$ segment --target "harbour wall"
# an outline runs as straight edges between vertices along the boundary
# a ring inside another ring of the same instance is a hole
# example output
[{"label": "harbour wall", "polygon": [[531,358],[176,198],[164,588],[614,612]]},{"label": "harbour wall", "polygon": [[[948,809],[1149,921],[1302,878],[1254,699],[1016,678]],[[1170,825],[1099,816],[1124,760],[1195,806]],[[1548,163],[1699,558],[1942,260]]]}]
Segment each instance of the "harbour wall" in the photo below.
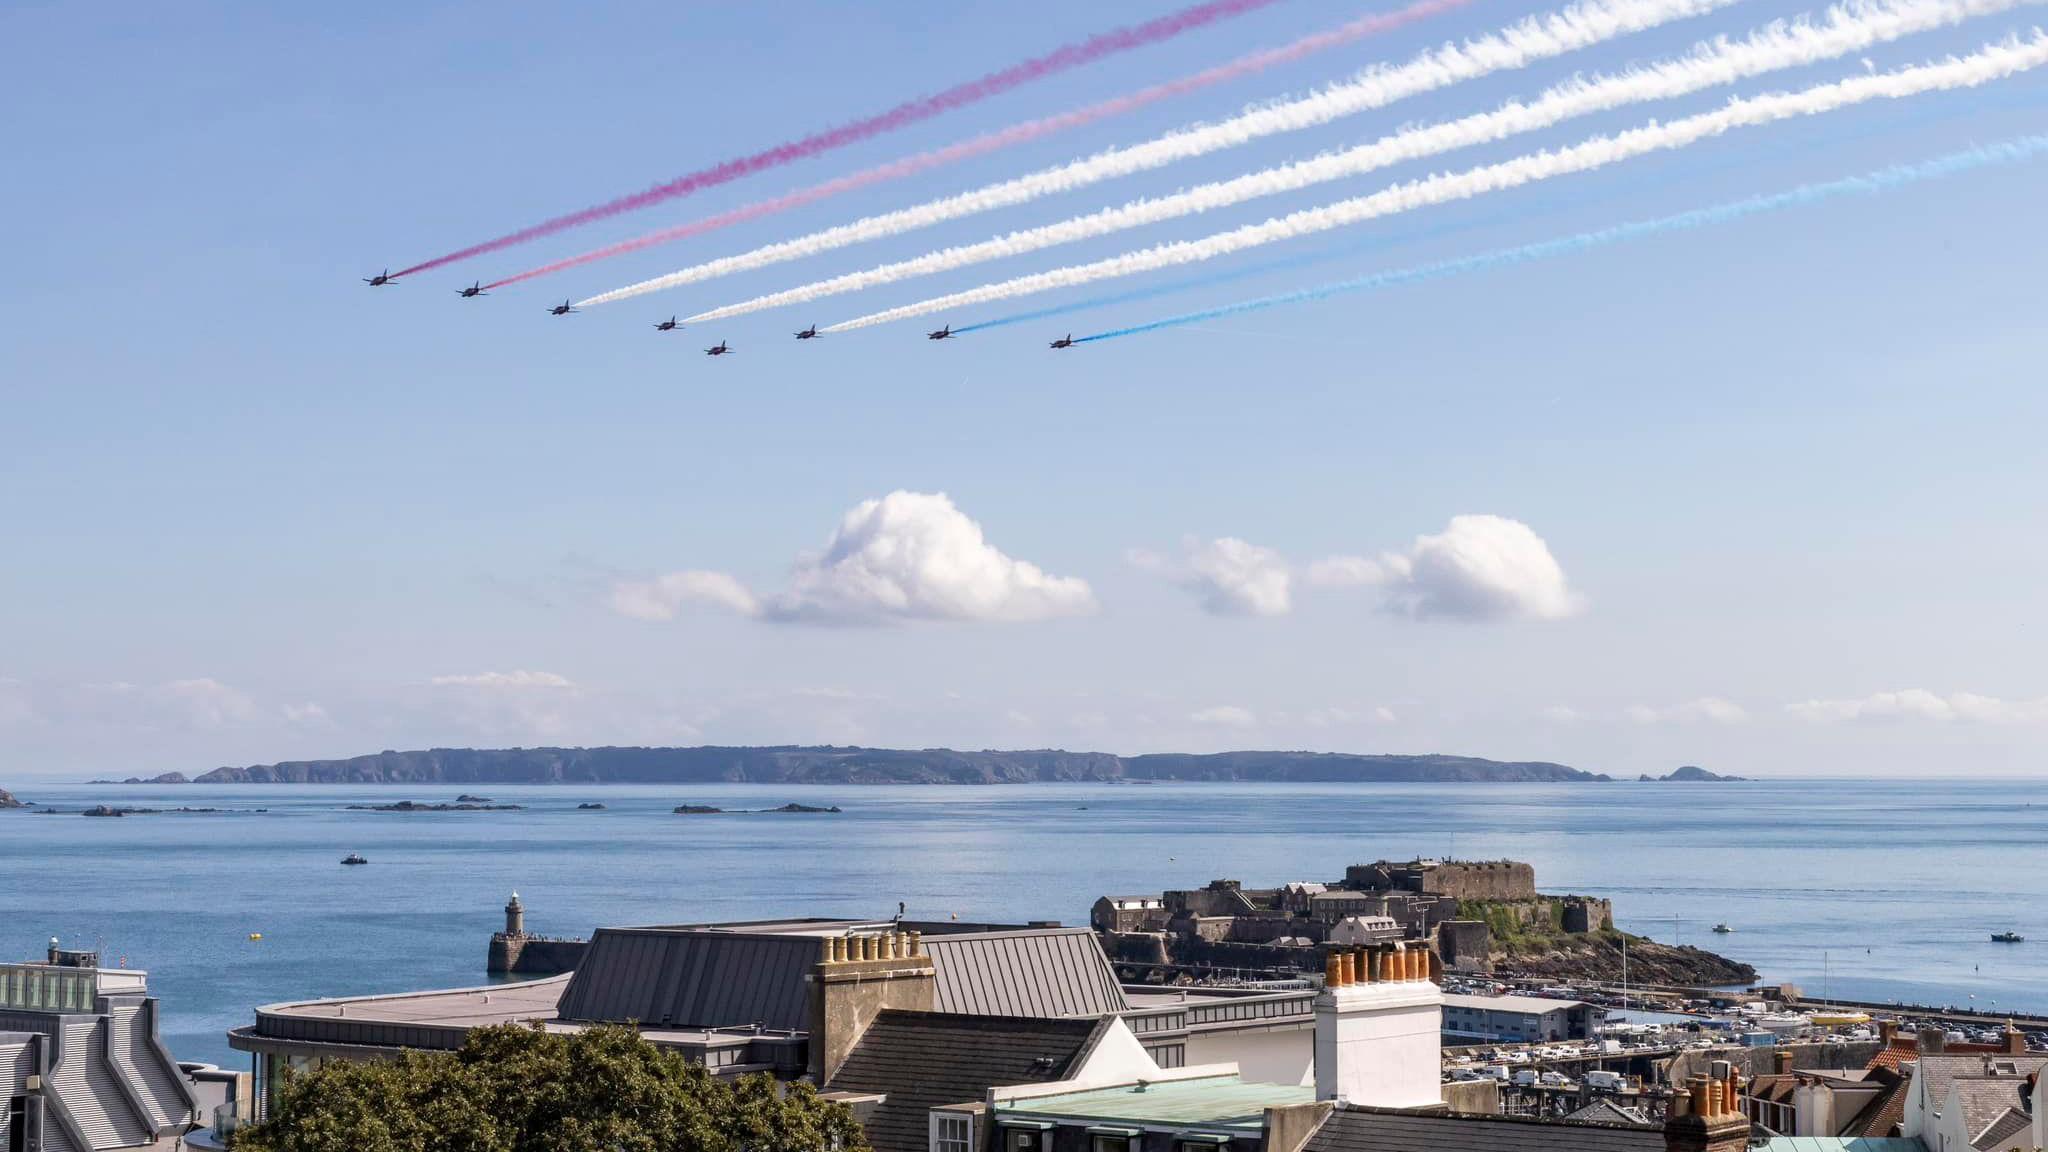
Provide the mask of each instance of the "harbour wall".
[{"label": "harbour wall", "polygon": [[588,946],[588,940],[536,936],[523,934],[515,935],[499,932],[492,935],[487,955],[487,973],[494,975],[522,975],[535,977],[561,974],[574,970]]}]

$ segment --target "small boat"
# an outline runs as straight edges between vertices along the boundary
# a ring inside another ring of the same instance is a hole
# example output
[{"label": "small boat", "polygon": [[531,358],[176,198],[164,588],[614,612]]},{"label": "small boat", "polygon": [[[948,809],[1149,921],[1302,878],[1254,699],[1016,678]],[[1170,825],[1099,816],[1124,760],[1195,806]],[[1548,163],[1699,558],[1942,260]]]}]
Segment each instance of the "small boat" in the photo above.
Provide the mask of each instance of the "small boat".
[{"label": "small boat", "polygon": [[264,938],[261,932],[252,932],[248,934],[248,940],[253,941],[260,941]]},{"label": "small boat", "polygon": [[2002,932],[1992,933],[1990,938],[1993,942],[2010,943],[2017,943],[2024,942],[2024,937],[2015,932],[2009,930]]},{"label": "small boat", "polygon": [[352,852],[341,860],[342,865],[365,865],[370,861],[358,854]]},{"label": "small boat", "polygon": [[1718,923],[1713,926],[1712,931],[1717,934],[1729,934],[1734,931],[1730,926],[1725,923]]}]

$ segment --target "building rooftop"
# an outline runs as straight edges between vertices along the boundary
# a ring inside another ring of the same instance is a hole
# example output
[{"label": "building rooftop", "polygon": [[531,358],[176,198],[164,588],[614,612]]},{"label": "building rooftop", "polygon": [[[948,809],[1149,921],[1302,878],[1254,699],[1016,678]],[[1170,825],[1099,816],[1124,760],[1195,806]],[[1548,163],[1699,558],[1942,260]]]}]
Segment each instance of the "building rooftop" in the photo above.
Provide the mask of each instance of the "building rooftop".
[{"label": "building rooftop", "polygon": [[1079,927],[925,935],[923,942],[937,973],[935,1009],[942,1012],[1035,1017],[1094,1017],[1126,1011],[1131,1006],[1092,929]]},{"label": "building rooftop", "polygon": [[1095,1020],[1056,1020],[884,1010],[861,1037],[826,1087],[828,1091],[881,1094],[885,1097],[866,1121],[870,1142],[881,1152],[910,1152],[928,1147],[927,1116],[934,1106],[981,1102],[990,1088],[1058,1081],[1074,1068],[1108,1023]]},{"label": "building rooftop", "polygon": [[1915,1066],[1914,1077],[1929,1109],[1938,1111],[1946,1107],[1951,1086],[1961,1081],[1975,1081],[1965,1086],[1962,1102],[1971,1130],[1980,1130],[2008,1106],[2019,1104],[2018,1087],[2027,1073],[2041,1070],[2048,1065],[2048,1056],[2027,1054],[1981,1053],[1947,1054],[1919,1054]]},{"label": "building rooftop", "polygon": [[1916,1138],[1884,1137],[1844,1137],[1776,1136],[1759,1146],[1752,1146],[1752,1152],[1926,1152],[1925,1146]]},{"label": "building rooftop", "polygon": [[1443,995],[1444,1006],[1539,1014],[1564,1009],[1570,1009],[1585,1006],[1585,1001],[1511,995],[1489,996],[1447,993]]},{"label": "building rooftop", "polygon": [[1972,1138],[1973,1149],[1997,1149],[2011,1147],[2008,1141],[2025,1133],[2031,1126],[2031,1117],[2025,1112],[2015,1107],[2009,1107]]},{"label": "building rooftop", "polygon": [[1665,1135],[1660,1127],[1646,1125],[1590,1123],[1508,1116],[1441,1113],[1433,1114],[1344,1106],[1336,1108],[1305,1144],[1304,1152],[1464,1152],[1666,1152]]},{"label": "building rooftop", "polygon": [[283,1017],[472,1028],[498,1024],[550,1019],[556,1014],[557,1004],[570,977],[565,975],[537,980],[458,989],[315,1000],[268,1005],[258,1009],[259,1013]]},{"label": "building rooftop", "polygon": [[146,971],[122,968],[108,969],[72,963],[25,962],[0,964],[0,1007],[18,1011],[89,1011],[93,996],[148,995]]},{"label": "building rooftop", "polygon": [[1762,1144],[1751,1146],[1751,1152],[1927,1152],[1927,1147],[1918,1140],[1908,1140],[1903,1136],[1775,1136]]},{"label": "building rooftop", "polygon": [[1121,1122],[1144,1127],[1238,1129],[1256,1131],[1262,1127],[1265,1109],[1313,1103],[1316,1090],[1310,1086],[1247,1083],[1235,1074],[1082,1091],[998,1103],[997,1119],[1025,1117],[1106,1123]]}]

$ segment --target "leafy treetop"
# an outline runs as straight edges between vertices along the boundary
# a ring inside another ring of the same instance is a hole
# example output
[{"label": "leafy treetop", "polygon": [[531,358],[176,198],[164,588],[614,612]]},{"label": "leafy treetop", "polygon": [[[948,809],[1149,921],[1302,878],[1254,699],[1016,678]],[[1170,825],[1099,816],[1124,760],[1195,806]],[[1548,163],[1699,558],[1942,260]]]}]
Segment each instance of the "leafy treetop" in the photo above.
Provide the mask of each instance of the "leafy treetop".
[{"label": "leafy treetop", "polygon": [[724,1081],[676,1052],[660,1050],[626,1026],[600,1026],[567,1035],[506,1024],[474,1031],[455,1052],[409,1052],[395,1060],[335,1061],[311,1073],[289,1076],[266,1121],[236,1133],[234,1152],[830,1152],[863,1152],[868,1145],[848,1108],[821,1099],[808,1084],[781,1085],[765,1074]]}]

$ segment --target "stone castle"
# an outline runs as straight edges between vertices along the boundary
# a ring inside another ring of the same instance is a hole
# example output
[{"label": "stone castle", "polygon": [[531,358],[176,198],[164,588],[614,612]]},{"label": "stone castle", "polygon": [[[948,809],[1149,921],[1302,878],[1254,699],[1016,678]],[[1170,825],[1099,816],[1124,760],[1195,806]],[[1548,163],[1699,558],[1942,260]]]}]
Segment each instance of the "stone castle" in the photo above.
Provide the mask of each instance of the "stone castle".
[{"label": "stone castle", "polygon": [[1153,969],[1227,967],[1279,972],[1316,970],[1330,949],[1397,941],[1426,941],[1444,965],[1455,970],[1488,971],[1491,965],[1493,925],[1538,927],[1575,934],[1595,933],[1613,926],[1610,902],[1586,896],[1547,896],[1538,892],[1532,864],[1508,860],[1470,861],[1419,859],[1351,865],[1336,883],[1296,882],[1269,889],[1252,889],[1233,879],[1216,880],[1199,889],[1166,891],[1156,896],[1104,896],[1091,909],[1091,921],[1114,958]]}]

